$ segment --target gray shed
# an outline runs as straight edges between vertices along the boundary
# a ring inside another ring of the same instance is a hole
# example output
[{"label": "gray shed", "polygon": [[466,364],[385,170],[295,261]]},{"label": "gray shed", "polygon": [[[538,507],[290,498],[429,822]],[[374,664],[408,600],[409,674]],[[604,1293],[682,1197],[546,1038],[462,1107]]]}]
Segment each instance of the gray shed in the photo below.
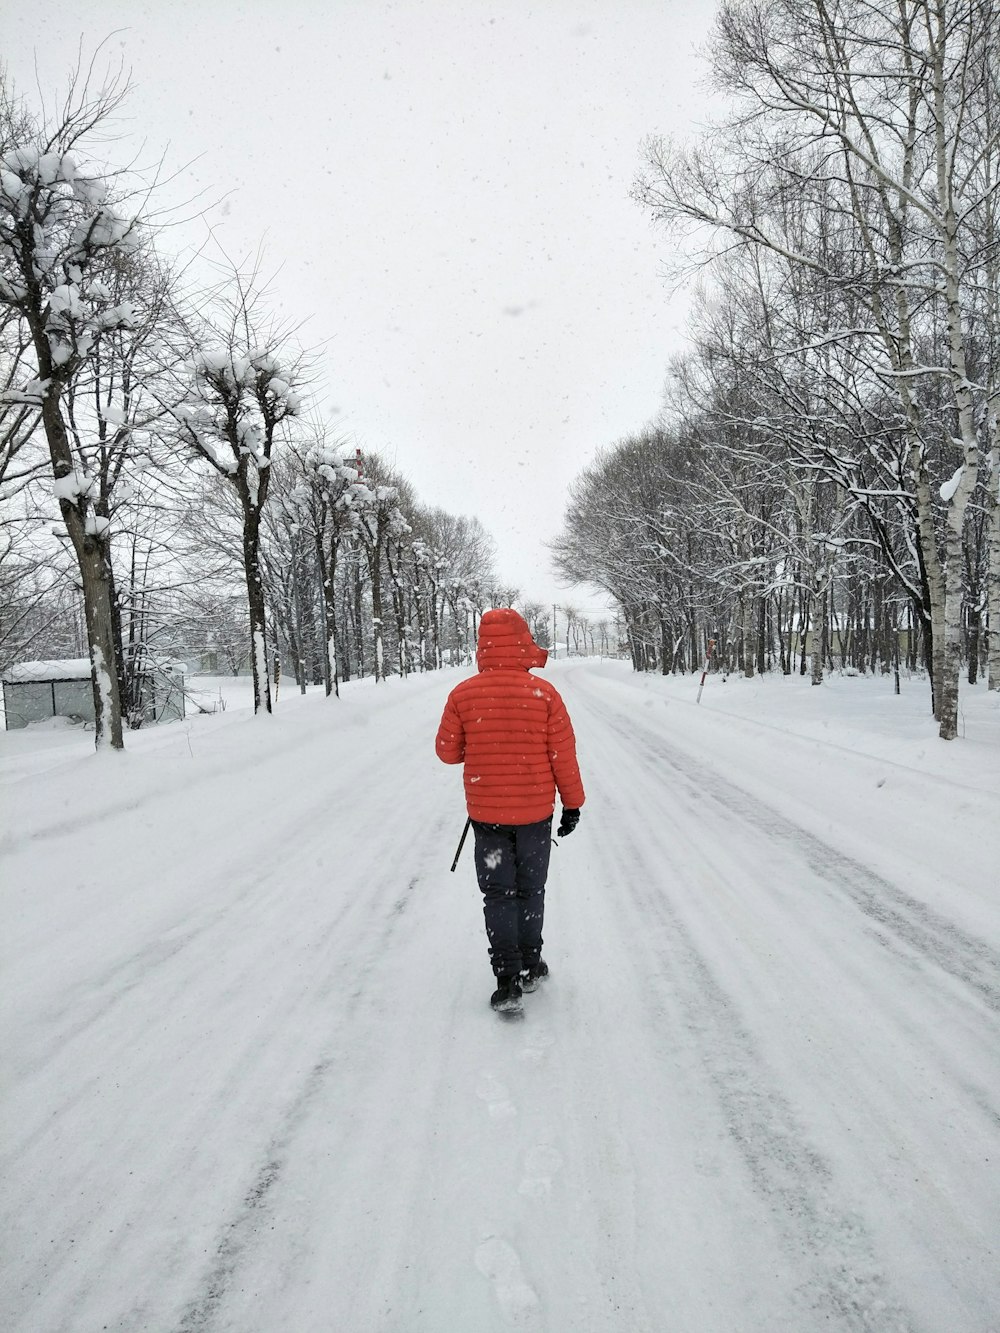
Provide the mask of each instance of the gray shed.
[{"label": "gray shed", "polygon": [[94,723],[95,715],[91,678],[91,666],[89,658],[27,662],[9,668],[3,675],[3,686],[6,726],[8,730],[25,727],[31,723],[57,716],[76,718]]},{"label": "gray shed", "polygon": [[[28,662],[11,667],[2,675],[6,728],[12,730],[56,716],[70,717],[94,724],[95,718],[90,659],[80,659]],[[167,670],[159,669],[143,675],[140,690],[143,720],[149,722],[176,720],[185,717],[183,671],[173,667]]]}]

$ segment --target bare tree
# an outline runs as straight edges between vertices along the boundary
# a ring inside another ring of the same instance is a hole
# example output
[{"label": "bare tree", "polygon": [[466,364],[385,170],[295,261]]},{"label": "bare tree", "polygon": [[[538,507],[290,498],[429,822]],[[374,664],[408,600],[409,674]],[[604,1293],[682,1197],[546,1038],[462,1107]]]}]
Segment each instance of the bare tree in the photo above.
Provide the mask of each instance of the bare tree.
[{"label": "bare tree", "polygon": [[368,491],[347,454],[347,442],[328,438],[326,432],[322,430],[315,434],[304,460],[308,484],[308,496],[303,505],[315,545],[317,565],[321,580],[325,647],[324,678],[326,693],[339,695],[340,669],[338,599],[338,571],[342,551],[359,533],[362,506]]},{"label": "bare tree", "polygon": [[75,155],[119,108],[128,91],[127,83],[115,79],[93,94],[87,77],[74,76],[61,111],[53,123],[37,123],[23,113],[11,115],[12,99],[8,93],[0,109],[4,122],[0,135],[6,145],[0,160],[0,309],[22,321],[30,339],[32,375],[17,386],[21,404],[40,413],[61,516],[79,564],[93,676],[97,746],[122,747],[121,709],[115,661],[109,549],[111,523],[99,510],[96,478],[76,465],[67,420],[67,396],[107,336],[132,324],[130,303],[117,300],[106,279],[114,260],[138,247],[141,233],[133,212],[111,202],[114,180],[104,171],[83,171]]},{"label": "bare tree", "polygon": [[[715,132],[712,145],[684,152],[654,141],[637,195],[662,222],[706,225],[748,247],[769,249],[838,290],[849,286],[866,311],[865,334],[876,374],[895,395],[907,444],[907,470],[919,536],[919,557],[931,609],[935,709],[943,739],[956,736],[963,597],[963,528],[978,476],[983,443],[978,427],[995,398],[996,364],[978,381],[972,377],[969,332],[990,253],[983,245],[988,216],[995,212],[1000,124],[995,114],[1000,8],[995,0],[972,0],[957,7],[942,0],[880,0],[852,9],[818,0],[781,0],[774,4],[730,3],[722,7],[713,51],[715,76],[736,104],[732,118]],[[785,227],[787,199],[803,195],[832,204],[849,224],[855,241],[848,266],[832,266],[816,232],[799,239]],[[938,381],[949,394],[948,413],[929,412],[920,388],[925,381]],[[942,356],[928,361],[921,353],[938,326]],[[944,540],[939,546],[935,510],[944,504]]]},{"label": "bare tree", "polygon": [[255,712],[271,711],[266,612],[260,548],[261,520],[269,489],[271,461],[285,424],[300,414],[300,391],[306,377],[302,352],[290,349],[289,332],[266,320],[256,271],[245,277],[238,270],[232,273],[230,285],[218,295],[215,312],[198,321],[197,335],[192,338],[188,402],[172,410],[184,441],[232,491],[238,499],[241,523],[242,560],[246,583],[250,626],[250,657],[253,671]]}]

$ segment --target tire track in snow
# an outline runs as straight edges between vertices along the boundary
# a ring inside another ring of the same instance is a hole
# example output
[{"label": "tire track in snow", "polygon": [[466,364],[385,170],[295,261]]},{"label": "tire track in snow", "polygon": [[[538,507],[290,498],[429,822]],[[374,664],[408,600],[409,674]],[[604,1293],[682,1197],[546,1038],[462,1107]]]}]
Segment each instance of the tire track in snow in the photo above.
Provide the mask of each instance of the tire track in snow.
[{"label": "tire track in snow", "polygon": [[[325,1091],[326,1082],[337,1067],[336,1042],[332,1041],[306,1076],[299,1091],[273,1133],[256,1174],[234,1215],[223,1224],[216,1246],[213,1264],[197,1295],[187,1305],[175,1333],[200,1333],[212,1326],[246,1261],[246,1256],[258,1233],[267,1227],[273,1197],[281,1181],[298,1132]],[[411,875],[401,895],[397,876],[391,871],[377,887],[381,913],[363,916],[363,928],[347,952],[363,959],[352,988],[343,990],[344,999],[338,1010],[339,1030],[350,1027],[357,1011],[366,998],[371,973],[384,965],[391,965],[393,940],[401,927],[414,890],[424,878],[424,871]],[[326,986],[317,993],[318,1000],[331,997],[339,982],[331,969]],[[432,830],[431,846],[436,846],[446,826],[443,816]],[[328,929],[327,936],[340,936],[339,921]]]},{"label": "tire track in snow", "polygon": [[[190,906],[180,903],[176,938],[144,944],[101,976],[105,1002],[76,1033],[86,1029],[104,1067],[146,1070],[150,1063],[140,1010],[235,1013],[262,989],[281,998],[259,1040],[224,1044],[210,1086],[199,1089],[199,1104],[154,1155],[158,1170],[167,1164],[155,1213],[185,1213],[183,1174],[191,1166],[184,1143],[196,1147],[197,1119],[217,1107],[229,1124],[243,1123],[229,1104],[273,1106],[273,1096],[262,1097],[261,1069],[281,1071],[296,1063],[288,1054],[288,1020],[305,1016],[295,1028],[308,1043],[294,1078],[303,1085],[282,1099],[278,1124],[249,1179],[240,1204],[220,1239],[213,1303],[227,1287],[225,1277],[267,1210],[283,1165],[281,1146],[307,1111],[327,1073],[336,1038],[326,1029],[316,1034],[324,1049],[307,1061],[315,1041],[305,1028],[335,992],[339,997],[330,1024],[341,1034],[363,992],[365,966],[356,977],[351,956],[368,959],[389,941],[421,876],[400,883],[401,866],[387,864],[380,850],[385,797],[401,802],[419,777],[421,748],[400,764],[398,735],[382,727],[368,736],[350,768],[334,762],[329,782],[308,790],[314,799],[303,809],[286,800],[276,811],[287,818],[251,821],[242,857],[227,865],[227,879],[235,878],[238,894],[191,922]],[[73,1283],[72,1308],[79,1310],[102,1285],[93,1276],[121,1268],[120,1243],[142,1251],[143,1266],[153,1257],[137,1231],[105,1232],[79,1203],[68,1214],[27,1285],[47,1286],[48,1274],[70,1263],[81,1264],[79,1236],[89,1234],[91,1255]],[[317,873],[309,863],[325,834],[324,814],[347,801],[353,807],[352,853],[345,866]],[[66,1088],[59,1105],[60,1123],[82,1102],[84,1114],[100,1095],[100,1067]],[[198,1273],[183,1242],[157,1254],[160,1280],[174,1281],[187,1270]],[[101,1136],[71,1191],[82,1200],[101,1192]],[[56,1120],[31,1117],[38,1159]],[[293,897],[305,910],[288,915],[288,877],[305,880],[306,892]],[[444,816],[420,827],[421,837],[443,838]],[[262,909],[268,922],[290,922],[278,937],[260,922]],[[330,911],[323,909],[323,884],[331,872]],[[117,1055],[103,1036],[102,1020],[109,1020]],[[204,1169],[212,1170],[211,1154],[197,1147]],[[226,1182],[222,1199],[238,1196]],[[373,799],[358,802],[359,791],[370,791]],[[129,994],[142,1003],[119,1005]],[[242,938],[242,947],[234,953],[231,942]],[[73,1006],[60,1006],[71,1018]]]},{"label": "tire track in snow", "polygon": [[[112,964],[101,976],[65,993],[62,1011],[75,1016],[69,1026],[57,1032],[50,1043],[33,1051],[33,1064],[21,1071],[23,1075],[45,1066],[69,1044],[87,1032],[151,980],[156,973],[173,965],[184,952],[202,944],[213,931],[230,931],[233,913],[255,898],[262,885],[280,883],[287,864],[287,843],[268,834],[264,848],[257,842],[239,860],[229,865],[228,878],[241,885],[240,891],[220,905],[204,911],[202,918],[193,924],[175,926]],[[358,910],[358,897],[347,896],[325,925],[319,944],[340,932],[345,917]],[[311,827],[329,808],[331,796],[326,792],[301,812],[301,821]],[[284,892],[279,886],[268,898]],[[258,909],[265,904],[257,901]]]},{"label": "tire track in snow", "polygon": [[815,1271],[802,1292],[807,1303],[845,1328],[897,1333],[914,1328],[908,1313],[888,1296],[884,1277],[863,1219],[838,1200],[834,1175],[828,1162],[810,1143],[791,1106],[775,1085],[750,1033],[740,1022],[738,1010],[712,973],[677,916],[650,895],[645,910],[667,924],[673,934],[672,953],[680,960],[689,985],[678,997],[686,1013],[689,1030],[703,1050],[705,1071],[725,1119],[727,1131],[746,1165],[755,1192],[765,1200],[793,1250],[800,1252]]},{"label": "tire track in snow", "polygon": [[[102,976],[64,994],[63,1010],[74,1015],[71,1026],[59,1032],[51,1045],[35,1052],[34,1064],[23,1072],[27,1073],[56,1057],[63,1046],[89,1029],[161,968],[172,964],[177,954],[202,942],[208,933],[220,927],[228,930],[232,912],[255,898],[259,889],[270,882],[279,885],[270,898],[285,892],[280,886],[287,869],[287,839],[270,826],[259,826],[241,859],[226,862],[226,879],[242,886],[238,893],[218,906],[203,911],[201,918],[191,925],[186,917],[134,952],[116,961]],[[323,817],[340,798],[331,784],[295,813],[296,823],[308,829],[322,828]],[[271,758],[286,760],[317,740],[315,729],[296,736],[284,736]],[[157,799],[160,791],[145,793],[141,799],[111,806],[96,817],[102,820],[132,813]],[[392,739],[365,755],[365,765],[376,776],[396,751]],[[230,771],[226,764],[218,764],[200,772],[196,781],[189,785],[188,792],[216,783],[220,774]],[[328,923],[326,936],[340,930],[343,917],[358,909],[357,897],[346,897],[336,918]],[[94,816],[57,826],[59,832],[67,834],[92,823]],[[365,787],[369,778],[355,769],[348,784],[351,791]],[[381,814],[370,820],[369,836],[377,836]],[[32,833],[24,841],[53,835],[51,829]],[[322,842],[323,832],[313,835],[312,842]],[[87,1011],[79,1017],[81,1006]]]},{"label": "tire track in snow", "polygon": [[713,771],[712,784],[707,791],[691,760],[662,741],[655,741],[645,733],[632,736],[632,744],[658,766],[665,765],[689,784],[689,793],[700,802],[715,802],[764,834],[799,852],[811,871],[840,894],[846,894],[870,921],[894,934],[929,961],[975,992],[991,1011],[1000,1012],[1000,953],[879,875]]},{"label": "tire track in snow", "polygon": [[[810,1143],[788,1100],[783,1096],[734,1002],[714,975],[685,924],[660,890],[663,869],[652,853],[640,851],[651,835],[641,816],[616,791],[600,795],[620,833],[610,846],[599,845],[596,852],[612,881],[621,880],[623,866],[632,887],[633,909],[648,931],[651,923],[665,928],[657,936],[667,975],[650,968],[649,984],[678,1003],[688,1031],[702,1054],[702,1069],[722,1115],[727,1134],[743,1161],[755,1194],[763,1200],[789,1246],[812,1271],[799,1294],[823,1321],[836,1320],[836,1327],[867,1333],[913,1333],[911,1314],[892,1299],[862,1217],[838,1200],[835,1174],[822,1154]],[[649,748],[627,719],[609,709],[592,707],[592,718],[599,720],[601,749],[613,758],[599,766],[606,772],[634,770],[636,749]],[[655,844],[663,845],[660,831],[654,831]]]},{"label": "tire track in snow", "polygon": [[[318,944],[317,960],[356,956],[364,960],[350,989],[344,987],[340,968],[324,967],[325,979],[319,987],[304,986],[261,1042],[253,1045],[225,1068],[213,1095],[213,1104],[226,1106],[241,1095],[258,1066],[269,1059],[270,1048],[288,1045],[283,1032],[301,1010],[316,1010],[336,992],[340,997],[321,1051],[302,1080],[301,1087],[284,1109],[234,1214],[223,1225],[216,1245],[215,1262],[201,1292],[186,1308],[180,1328],[200,1329],[210,1327],[235,1278],[252,1239],[266,1225],[274,1190],[280,1180],[297,1127],[305,1120],[336,1066],[339,1042],[366,996],[365,980],[378,963],[391,957],[391,946],[414,890],[427,876],[426,864],[410,877],[401,895],[398,878],[392,870],[371,885],[367,894],[352,896],[346,910],[327,922]],[[69,1252],[83,1224],[67,1218],[65,1233],[55,1243],[52,1262]],[[61,1116],[100,1086],[101,1071],[60,1109]],[[91,1272],[101,1272],[110,1262],[116,1241],[109,1236],[103,1252],[88,1265]],[[432,845],[443,836],[445,823],[443,816],[432,828]],[[30,1142],[49,1132],[49,1122],[45,1122]],[[345,934],[346,917],[350,916],[356,930]],[[87,1287],[74,1295],[74,1306],[86,1296]],[[23,1159],[23,1144],[10,1160]],[[231,985],[245,986],[243,972]],[[183,976],[178,983],[178,993],[187,985]]]},{"label": "tire track in snow", "polygon": [[[827,887],[831,901],[845,902],[861,911],[867,935],[909,970],[911,979],[928,978],[927,964],[941,972],[940,980],[946,982],[947,996],[961,1007],[955,1018],[988,1047],[991,1027],[1000,1008],[1000,953],[882,876],[793,821],[712,768],[710,781],[685,752],[677,750],[662,738],[642,732],[632,737],[633,759],[645,765],[653,782],[662,782],[664,767],[673,771],[673,792],[682,792],[686,802],[676,822],[676,833],[690,841],[690,826],[713,801],[724,815],[740,817],[747,825],[805,862],[816,882]],[[1000,1122],[995,1094],[982,1084],[971,1080],[960,1062],[951,1061],[948,1075],[966,1100],[995,1128]],[[602,692],[595,707],[605,721],[617,715]],[[794,733],[760,724],[761,728],[799,739]],[[584,677],[584,690],[594,690],[594,680]],[[854,756],[858,752],[837,747]]]},{"label": "tire track in snow", "polygon": [[246,1249],[255,1233],[266,1226],[270,1195],[282,1174],[288,1148],[297,1128],[321,1090],[335,1063],[332,1057],[326,1057],[314,1065],[268,1146],[263,1162],[236,1213],[225,1225],[216,1246],[213,1264],[200,1292],[187,1306],[176,1327],[177,1333],[196,1333],[210,1327],[238,1272]]}]

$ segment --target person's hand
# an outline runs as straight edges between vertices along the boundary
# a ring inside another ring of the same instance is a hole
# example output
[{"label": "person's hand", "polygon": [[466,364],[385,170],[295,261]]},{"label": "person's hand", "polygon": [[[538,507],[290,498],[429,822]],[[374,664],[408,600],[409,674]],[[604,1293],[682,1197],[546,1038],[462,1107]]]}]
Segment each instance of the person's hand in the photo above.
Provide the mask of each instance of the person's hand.
[{"label": "person's hand", "polygon": [[577,826],[579,822],[581,813],[579,809],[569,809],[563,808],[560,822],[557,831],[557,837],[563,837],[568,836]]}]

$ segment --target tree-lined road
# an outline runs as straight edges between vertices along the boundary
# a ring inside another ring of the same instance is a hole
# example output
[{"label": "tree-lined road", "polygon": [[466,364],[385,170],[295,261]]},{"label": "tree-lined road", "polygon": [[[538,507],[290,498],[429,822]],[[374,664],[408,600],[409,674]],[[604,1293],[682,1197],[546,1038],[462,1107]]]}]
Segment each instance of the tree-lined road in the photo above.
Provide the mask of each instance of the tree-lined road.
[{"label": "tree-lined road", "polygon": [[[859,755],[834,729],[827,745],[727,713],[718,688],[701,707],[618,664],[569,664],[552,673],[573,715],[588,798],[579,829],[553,852],[546,935],[551,982],[526,999],[524,1020],[501,1022],[487,1007],[491,987],[469,848],[455,876],[447,872],[462,823],[459,775],[433,760],[433,734],[451,673],[350,692],[339,703],[314,697],[265,722],[226,717],[160,733],[126,756],[127,782],[98,755],[92,788],[64,810],[82,760],[24,775],[16,801],[46,790],[49,800],[0,846],[8,934],[2,1324],[12,1330],[380,1330],[507,1329],[704,1333],[854,1330],[985,1333],[996,1328],[1000,1005],[1000,956],[974,866],[994,850],[986,819],[995,796]],[[943,802],[951,815],[932,831],[923,815]],[[878,794],[880,835],[863,816]]]}]

